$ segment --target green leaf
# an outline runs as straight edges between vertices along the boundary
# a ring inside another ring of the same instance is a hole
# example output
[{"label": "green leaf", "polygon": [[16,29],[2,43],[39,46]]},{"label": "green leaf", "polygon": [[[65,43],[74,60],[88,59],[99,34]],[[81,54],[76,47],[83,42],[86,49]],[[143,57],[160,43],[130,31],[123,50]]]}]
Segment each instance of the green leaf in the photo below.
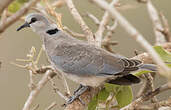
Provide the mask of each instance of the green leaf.
[{"label": "green leaf", "polygon": [[120,85],[111,84],[109,83],[105,83],[105,88],[107,92],[112,92],[116,93],[117,91],[120,87]]},{"label": "green leaf", "polygon": [[88,110],[95,110],[98,102],[98,97],[96,96],[94,96],[90,103],[88,105]]},{"label": "green leaf", "polygon": [[14,13],[20,9],[21,5],[19,2],[15,1],[8,6],[8,11],[12,12],[13,13]]},{"label": "green leaf", "polygon": [[140,75],[152,72],[153,71],[143,70],[141,71],[139,71],[133,74],[133,75],[137,76],[141,76]]},{"label": "green leaf", "polygon": [[167,50],[165,50],[160,46],[154,46],[155,51],[157,52],[164,61],[165,62],[171,62],[171,53],[166,51]]},{"label": "green leaf", "polygon": [[108,99],[109,93],[105,88],[101,90],[98,94],[98,100],[102,101],[106,101],[107,97]]},{"label": "green leaf", "polygon": [[131,103],[133,99],[133,97],[132,90],[130,86],[121,86],[120,90],[119,90],[115,96],[116,99],[118,103],[118,106],[121,108]]}]

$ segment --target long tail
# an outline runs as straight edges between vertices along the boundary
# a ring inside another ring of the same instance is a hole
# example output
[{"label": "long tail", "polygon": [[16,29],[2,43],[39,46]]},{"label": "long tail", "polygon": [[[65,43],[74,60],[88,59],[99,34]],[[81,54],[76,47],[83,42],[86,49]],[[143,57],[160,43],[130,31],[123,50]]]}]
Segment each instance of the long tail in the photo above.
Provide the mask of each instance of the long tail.
[{"label": "long tail", "polygon": [[[127,74],[129,75],[125,75],[122,77],[117,77],[116,79],[110,80],[109,79],[108,83],[122,85],[129,85],[139,83],[141,81],[139,77],[138,79],[138,77],[131,74]],[[139,67],[140,70],[144,70],[153,71],[153,72],[157,71],[157,66],[153,64],[143,64],[140,66]]]},{"label": "long tail", "polygon": [[155,72],[157,71],[157,66],[153,64],[144,64],[140,66],[140,69],[143,70],[147,70]]}]

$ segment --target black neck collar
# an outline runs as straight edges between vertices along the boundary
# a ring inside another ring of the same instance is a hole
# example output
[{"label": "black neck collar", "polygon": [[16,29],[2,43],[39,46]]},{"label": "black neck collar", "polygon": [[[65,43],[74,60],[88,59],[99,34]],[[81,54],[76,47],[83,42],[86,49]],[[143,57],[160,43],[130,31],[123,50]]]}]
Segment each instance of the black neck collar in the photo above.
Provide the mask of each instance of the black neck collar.
[{"label": "black neck collar", "polygon": [[56,34],[59,30],[56,28],[48,30],[45,32],[50,35]]}]

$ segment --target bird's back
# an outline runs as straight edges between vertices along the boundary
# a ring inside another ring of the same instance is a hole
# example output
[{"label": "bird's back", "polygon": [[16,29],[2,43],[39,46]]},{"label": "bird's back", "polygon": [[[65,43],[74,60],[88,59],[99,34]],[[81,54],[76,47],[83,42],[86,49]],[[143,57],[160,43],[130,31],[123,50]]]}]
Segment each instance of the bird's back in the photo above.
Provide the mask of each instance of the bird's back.
[{"label": "bird's back", "polygon": [[47,52],[48,55],[52,63],[54,63],[55,66],[65,72],[71,74],[77,74],[85,76],[94,75],[98,76],[103,75],[105,75],[102,73],[112,74],[116,74],[122,72],[124,69],[124,65],[119,55],[114,55],[100,48],[93,45],[91,45],[86,42],[78,40],[74,38],[63,32],[60,32],[62,33],[58,33],[56,36],[49,38],[48,37],[45,41],[45,45]]}]

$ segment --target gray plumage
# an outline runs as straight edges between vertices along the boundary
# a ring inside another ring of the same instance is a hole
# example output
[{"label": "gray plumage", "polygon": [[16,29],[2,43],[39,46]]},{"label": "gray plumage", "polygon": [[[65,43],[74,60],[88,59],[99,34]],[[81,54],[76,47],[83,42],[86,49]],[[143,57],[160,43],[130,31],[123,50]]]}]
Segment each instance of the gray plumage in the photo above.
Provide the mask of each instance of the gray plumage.
[{"label": "gray plumage", "polygon": [[[56,25],[48,21],[45,17],[40,14],[35,13],[33,14],[29,14],[26,18],[25,28],[30,26],[33,30],[34,31],[40,35],[42,39],[45,46],[46,53],[48,56],[51,63],[56,69],[60,69],[64,72],[66,76],[75,81],[84,85],[93,86],[98,86],[103,83],[106,82],[112,83],[116,84],[127,85],[140,82],[139,78],[128,73],[141,69],[154,70],[156,67],[153,65],[149,67],[149,65],[142,64],[142,62],[138,60],[133,59],[129,59],[125,57],[118,55],[110,53],[107,51],[98,47],[91,45],[84,41],[79,40],[71,36],[63,31],[58,29]],[[19,30],[24,27],[22,27],[17,30]]]}]

